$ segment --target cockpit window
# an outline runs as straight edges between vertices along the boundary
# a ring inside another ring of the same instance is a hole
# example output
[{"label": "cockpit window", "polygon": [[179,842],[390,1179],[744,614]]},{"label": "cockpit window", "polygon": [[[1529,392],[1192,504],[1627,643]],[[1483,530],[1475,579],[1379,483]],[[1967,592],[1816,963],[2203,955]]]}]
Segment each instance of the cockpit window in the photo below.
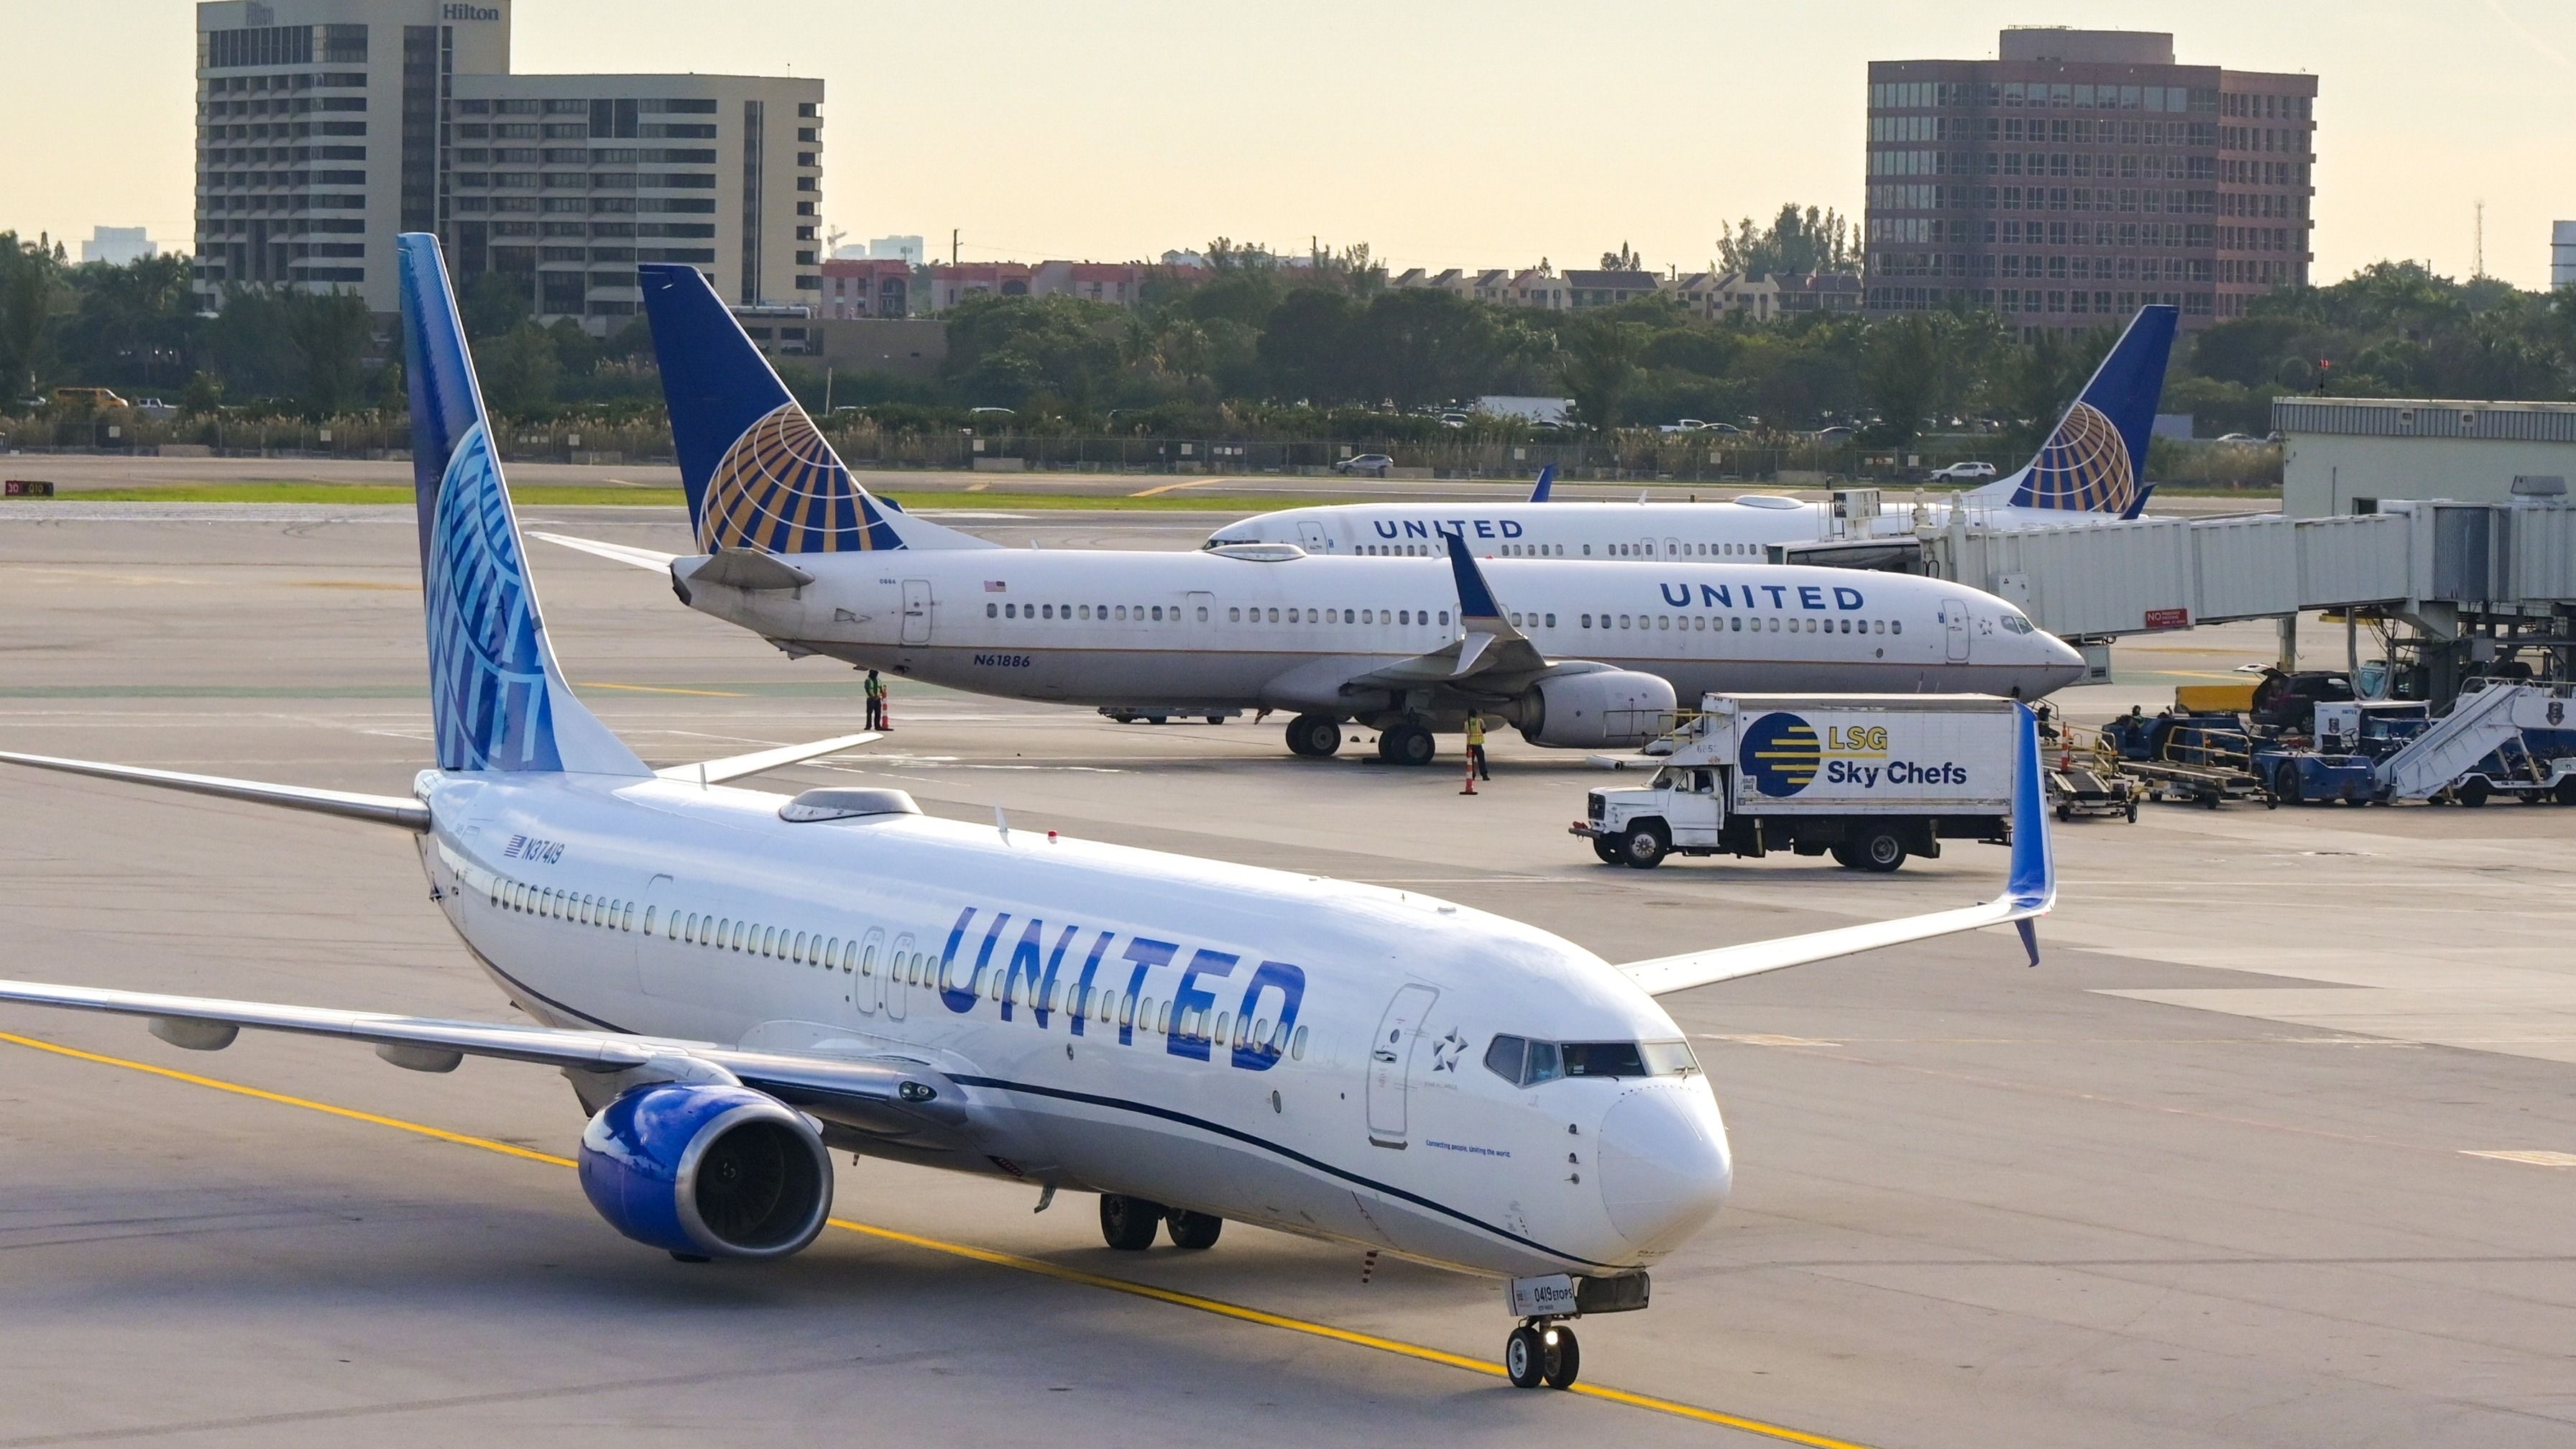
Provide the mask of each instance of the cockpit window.
[{"label": "cockpit window", "polygon": [[1559,1043],[1530,1040],[1516,1036],[1497,1036],[1490,1044],[1484,1059],[1487,1069],[1521,1086],[1531,1086],[1565,1077],[1637,1078],[1686,1074],[1699,1070],[1693,1055],[1684,1041]]},{"label": "cockpit window", "polygon": [[2008,632],[2019,634],[2035,633],[2035,626],[2024,616],[2017,612],[2007,610],[2001,617],[2002,627]]}]

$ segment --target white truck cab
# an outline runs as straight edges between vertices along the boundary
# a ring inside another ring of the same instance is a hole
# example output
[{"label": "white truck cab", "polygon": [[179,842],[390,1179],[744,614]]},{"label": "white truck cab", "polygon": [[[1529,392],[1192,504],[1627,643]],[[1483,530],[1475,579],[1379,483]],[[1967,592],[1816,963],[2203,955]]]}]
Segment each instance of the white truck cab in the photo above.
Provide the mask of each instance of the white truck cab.
[{"label": "white truck cab", "polygon": [[1827,855],[1850,869],[1893,872],[1912,854],[1937,858],[1943,838],[2008,843],[2016,728],[2015,703],[1990,696],[1734,695],[1705,695],[1698,715],[1636,756],[1594,758],[1613,769],[1653,769],[1653,778],[1640,788],[1594,788],[1570,833],[1588,838],[1602,862],[1647,869],[1674,854],[1759,856],[1785,849],[1803,856]]}]

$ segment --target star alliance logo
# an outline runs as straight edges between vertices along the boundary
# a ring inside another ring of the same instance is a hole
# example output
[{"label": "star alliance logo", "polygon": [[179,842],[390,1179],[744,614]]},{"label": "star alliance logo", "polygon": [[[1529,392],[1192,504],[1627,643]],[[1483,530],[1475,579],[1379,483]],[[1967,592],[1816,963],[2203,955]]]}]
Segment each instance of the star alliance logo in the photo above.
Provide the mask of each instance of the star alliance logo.
[{"label": "star alliance logo", "polygon": [[1447,1035],[1435,1041],[1432,1071],[1454,1073],[1469,1044],[1453,1027]]}]

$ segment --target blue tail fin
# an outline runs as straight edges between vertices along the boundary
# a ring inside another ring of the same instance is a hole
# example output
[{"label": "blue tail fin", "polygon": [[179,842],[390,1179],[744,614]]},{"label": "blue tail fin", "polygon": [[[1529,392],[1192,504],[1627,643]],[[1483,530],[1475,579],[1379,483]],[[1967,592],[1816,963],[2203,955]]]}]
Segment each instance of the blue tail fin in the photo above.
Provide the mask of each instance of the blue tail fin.
[{"label": "blue tail fin", "polygon": [[755,548],[782,555],[903,549],[908,544],[858,484],[701,274],[688,265],[644,264],[639,271],[698,549]]},{"label": "blue tail fin", "polygon": [[427,626],[431,702],[437,767],[446,771],[563,771],[645,776],[650,771],[569,692],[545,639],[537,602],[437,240],[426,233],[399,238],[400,288]]},{"label": "blue tail fin", "polygon": [[2087,512],[2134,519],[2144,506],[2148,488],[2143,477],[2153,423],[2178,322],[2178,309],[2168,305],[2143,306],[2030,463],[2021,471],[1975,493],[1980,502],[2037,510]]},{"label": "blue tail fin", "polygon": [[1529,501],[1533,503],[1541,503],[1549,500],[1556,469],[1555,464],[1551,463],[1544,467],[1538,477]]}]

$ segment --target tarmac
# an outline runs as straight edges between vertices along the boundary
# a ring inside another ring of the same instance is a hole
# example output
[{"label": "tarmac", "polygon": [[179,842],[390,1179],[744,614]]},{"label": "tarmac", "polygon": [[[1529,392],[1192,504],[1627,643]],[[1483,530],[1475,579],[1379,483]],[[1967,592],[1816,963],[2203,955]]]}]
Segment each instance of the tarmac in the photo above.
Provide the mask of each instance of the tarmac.
[{"label": "tarmac", "polygon": [[[1584,1320],[1585,1394],[1513,1391],[1493,1371],[1509,1321],[1496,1285],[1337,1247],[1234,1226],[1212,1253],[1115,1254],[1101,1246],[1090,1201],[873,1162],[839,1165],[839,1228],[776,1266],[681,1266],[608,1230],[563,1170],[584,1119],[555,1073],[480,1060],[447,1077],[396,1072],[350,1044],[249,1034],[220,1055],[174,1050],[129,1021],[0,1007],[0,1445],[691,1442],[1528,1444],[1536,1437],[1643,1444],[2280,1446],[2561,1445],[2576,1441],[2576,1115],[2575,811],[2502,805],[2355,809],[2172,808],[2057,828],[2064,893],[2032,970],[2007,932],[1952,938],[1668,997],[1728,1111],[1738,1189],[1718,1223],[1656,1271],[1651,1310]],[[1431,770],[1288,757],[1278,720],[1156,727],[897,684],[888,739],[770,781],[898,785],[935,813],[1397,885],[1528,919],[1618,961],[1972,902],[1999,886],[2003,852],[1969,843],[1881,878],[1796,858],[1605,868],[1564,831],[1598,772],[1498,733],[1493,783],[1459,796],[1453,740]],[[0,509],[0,747],[399,794],[427,757],[415,532],[407,509],[79,504]],[[0,972],[33,979],[498,1020],[507,1011],[434,912],[408,845],[366,826],[66,777],[0,770]],[[687,611],[651,575],[537,544],[550,637],[588,700],[655,765],[855,730],[858,676]],[[2071,716],[2095,719],[2272,655],[2271,631],[2239,627],[2122,645],[2117,682],[2059,696]],[[959,520],[1009,542],[1191,548],[1216,518],[1098,513]],[[678,549],[675,509],[537,509],[526,526]]]}]

